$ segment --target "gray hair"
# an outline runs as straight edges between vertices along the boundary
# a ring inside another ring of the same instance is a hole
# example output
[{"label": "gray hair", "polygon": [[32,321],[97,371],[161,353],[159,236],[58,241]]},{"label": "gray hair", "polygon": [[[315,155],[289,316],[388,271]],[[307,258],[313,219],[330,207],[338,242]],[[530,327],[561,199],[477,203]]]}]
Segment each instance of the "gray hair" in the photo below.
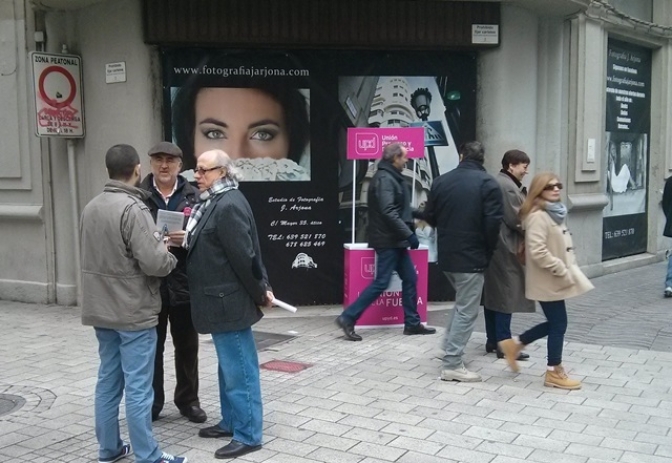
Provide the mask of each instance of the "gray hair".
[{"label": "gray hair", "polygon": [[403,152],[403,148],[401,144],[397,143],[394,143],[387,145],[383,148],[382,159],[383,160],[388,162],[392,162],[396,157],[401,156]]},{"label": "gray hair", "polygon": [[242,180],[243,176],[235,165],[234,162],[227,153],[222,150],[217,149],[211,150],[215,155],[216,164],[226,169],[226,173],[225,177],[231,179],[238,181]]}]

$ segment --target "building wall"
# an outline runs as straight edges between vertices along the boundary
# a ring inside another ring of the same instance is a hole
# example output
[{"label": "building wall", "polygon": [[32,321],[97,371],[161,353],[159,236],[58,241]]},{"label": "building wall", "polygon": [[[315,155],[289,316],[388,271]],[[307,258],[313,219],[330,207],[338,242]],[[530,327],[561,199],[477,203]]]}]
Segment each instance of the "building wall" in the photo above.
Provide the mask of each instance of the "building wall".
[{"label": "building wall", "polygon": [[[135,0],[121,0],[112,2],[105,2],[75,11],[46,13],[45,20],[48,40],[47,50],[59,53],[65,43],[70,53],[81,55],[83,64],[83,82],[86,128],[86,138],[76,141],[77,197],[78,214],[87,202],[102,190],[107,178],[104,161],[106,150],[117,143],[130,144],[137,149],[143,162],[143,172],[149,172],[149,165],[145,155],[149,147],[161,139],[161,106],[160,69],[155,50],[143,44],[140,2]],[[76,299],[76,276],[78,269],[74,256],[71,186],[68,180],[67,150],[64,140],[51,141],[49,153],[51,162],[54,200],[57,283],[57,301],[61,304],[73,304]],[[105,84],[105,63],[126,62],[127,81],[122,83]]]},{"label": "building wall", "polygon": [[[672,53],[666,40],[649,38],[646,31],[616,18],[550,17],[503,2],[499,47],[479,53],[477,137],[486,145],[487,169],[496,173],[502,153],[514,147],[526,151],[532,158],[531,171],[550,170],[557,172],[569,188],[564,191],[580,262],[591,276],[662,258],[662,252],[670,243],[661,237],[662,223],[660,200],[663,180],[672,173],[672,82]],[[160,61],[156,49],[143,43],[141,0],[106,1],[77,10],[34,13],[26,0],[0,2],[0,97],[5,104],[0,114],[0,230],[4,258],[0,259],[0,299],[75,304],[76,298],[75,230],[73,208],[79,213],[84,205],[102,189],[107,179],[103,157],[107,149],[118,142],[134,145],[143,159],[143,172],[149,171],[145,152],[162,137]],[[610,34],[648,46],[654,50],[652,128],[649,181],[649,253],[604,264],[601,260],[602,205],[605,189],[601,161],[604,120],[604,100],[606,39]],[[46,51],[60,52],[63,44],[83,58],[86,138],[75,142],[76,186],[69,182],[66,142],[59,140],[39,140],[33,135],[31,78],[27,65],[27,51],[37,48],[32,41],[34,28],[46,31]],[[126,62],[127,82],[105,84],[105,63]],[[654,1],[654,20],[663,24],[672,24],[672,8],[663,0]],[[586,139],[597,139],[598,162],[586,169]],[[71,200],[71,188],[77,188],[77,205]]]},{"label": "building wall", "polygon": [[34,125],[30,109],[31,105],[32,83],[27,63],[27,51],[32,49],[31,16],[25,14],[25,0],[9,0],[0,3],[0,99],[2,106],[0,113],[0,210],[0,231],[2,255],[0,262],[0,298],[15,299],[33,302],[47,302],[53,289],[49,284],[49,274],[47,242],[45,235],[49,233],[45,225],[45,209],[41,179],[42,167],[40,143],[32,134]]}]

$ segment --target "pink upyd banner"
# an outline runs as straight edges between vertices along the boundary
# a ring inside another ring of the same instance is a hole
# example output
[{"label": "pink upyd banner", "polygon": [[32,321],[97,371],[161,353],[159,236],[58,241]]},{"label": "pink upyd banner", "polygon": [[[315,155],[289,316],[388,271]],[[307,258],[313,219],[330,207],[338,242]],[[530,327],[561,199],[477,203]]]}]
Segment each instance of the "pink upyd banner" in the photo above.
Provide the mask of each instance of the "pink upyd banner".
[{"label": "pink upyd banner", "polygon": [[[375,251],[364,244],[345,244],[344,283],[344,307],[348,307],[375,278]],[[389,288],[364,312],[357,323],[358,327],[404,326],[404,318],[400,281],[395,273]],[[417,307],[421,322],[426,324],[427,318],[428,257],[427,249],[408,250],[416,270],[417,276]]]},{"label": "pink upyd banner", "polygon": [[391,128],[348,128],[347,137],[347,159],[352,160],[356,160],[379,159],[382,154],[382,149],[387,145],[394,143],[399,143],[407,149],[409,158],[424,158],[424,127],[397,128],[389,127]]}]

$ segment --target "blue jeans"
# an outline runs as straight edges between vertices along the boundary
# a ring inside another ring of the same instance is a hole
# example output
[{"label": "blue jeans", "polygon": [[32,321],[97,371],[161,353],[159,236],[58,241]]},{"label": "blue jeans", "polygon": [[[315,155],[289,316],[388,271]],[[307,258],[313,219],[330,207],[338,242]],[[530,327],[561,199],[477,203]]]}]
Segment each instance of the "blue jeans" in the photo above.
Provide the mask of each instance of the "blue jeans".
[{"label": "blue jeans", "polygon": [[222,419],[218,425],[221,429],[233,432],[233,439],[247,445],[254,446],[262,444],[263,413],[258,358],[251,327],[243,330],[211,334],[218,358],[218,373],[221,411]]},{"label": "blue jeans", "polygon": [[342,314],[345,319],[354,325],[364,312],[388,287],[393,273],[395,269],[402,281],[402,302],[404,313],[404,322],[406,327],[415,327],[420,325],[420,317],[417,310],[417,276],[415,267],[406,248],[381,248],[375,250],[377,258],[376,267],[376,278]]},{"label": "blue jeans", "polygon": [[564,299],[557,301],[539,301],[548,322],[539,324],[520,335],[519,338],[522,344],[527,345],[548,335],[547,344],[547,366],[556,366],[562,364],[562,357],[564,337],[567,327],[567,313]]},{"label": "blue jeans", "polygon": [[463,366],[463,357],[464,350],[472,334],[479,311],[484,282],[484,273],[459,273],[443,272],[455,289],[456,293],[454,310],[448,311],[446,329],[443,342],[443,368],[453,370]]},{"label": "blue jeans", "polygon": [[668,260],[667,272],[665,282],[665,287],[672,287],[672,258],[671,256]]},{"label": "blue jeans", "polygon": [[497,342],[511,338],[511,333],[510,328],[511,324],[512,314],[498,312],[484,307],[484,315],[486,334],[486,343],[489,345],[496,345]]},{"label": "blue jeans", "polygon": [[126,417],[130,441],[138,463],[152,463],[163,455],[152,433],[151,410],[153,399],[152,382],[157,335],[155,328],[138,331],[121,331],[109,329],[94,328],[99,344],[100,364],[95,392],[95,429],[99,447],[99,458],[108,459],[118,455],[123,444],[120,436],[119,421],[119,406],[123,395],[125,395]]}]

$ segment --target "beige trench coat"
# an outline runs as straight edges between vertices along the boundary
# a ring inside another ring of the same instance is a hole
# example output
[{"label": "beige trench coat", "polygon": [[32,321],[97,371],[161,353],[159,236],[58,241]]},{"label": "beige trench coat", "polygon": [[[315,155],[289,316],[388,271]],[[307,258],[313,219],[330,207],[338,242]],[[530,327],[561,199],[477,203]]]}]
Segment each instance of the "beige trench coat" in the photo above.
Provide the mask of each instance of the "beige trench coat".
[{"label": "beige trench coat", "polygon": [[551,301],[562,300],[578,296],[594,288],[592,284],[577,265],[571,235],[565,223],[557,224],[544,209],[529,213],[524,222],[526,249],[526,265],[525,269],[526,295],[529,299],[540,301]]},{"label": "beige trench coat", "polygon": [[516,255],[524,236],[521,223],[518,216],[518,212],[525,198],[523,192],[507,174],[499,172],[495,177],[501,188],[503,197],[504,213],[496,249],[490,262],[484,274],[485,278],[483,304],[488,309],[507,314],[523,312],[535,312],[535,303],[525,297],[525,280],[524,267],[520,264]]}]

